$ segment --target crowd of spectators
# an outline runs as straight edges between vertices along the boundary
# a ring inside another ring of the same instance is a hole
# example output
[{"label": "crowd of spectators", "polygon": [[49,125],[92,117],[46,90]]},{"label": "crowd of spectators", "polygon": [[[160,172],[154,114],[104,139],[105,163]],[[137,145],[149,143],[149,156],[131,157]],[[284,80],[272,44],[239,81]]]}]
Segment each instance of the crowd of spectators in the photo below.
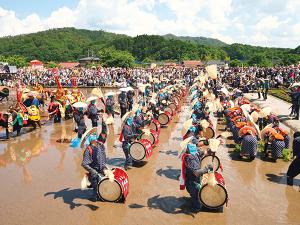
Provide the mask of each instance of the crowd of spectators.
[{"label": "crowd of spectators", "polygon": [[[187,82],[191,82],[193,76],[199,75],[203,68],[168,67],[167,67],[158,67],[153,69],[147,68],[94,68],[90,69],[86,68],[66,69],[47,69],[41,70],[19,69],[16,74],[0,74],[0,85],[14,87],[18,82],[27,85],[32,85],[39,83],[46,87],[52,87],[56,86],[55,77],[58,74],[62,86],[72,86],[72,78],[76,77],[76,82],[78,87],[97,86],[116,86],[120,87],[125,86],[137,86],[138,83],[144,83],[148,81],[150,77],[158,77],[162,75],[175,79],[184,76]],[[257,68],[259,67],[223,67],[219,68],[219,76],[222,82],[226,83],[233,87],[243,87],[247,86],[248,89],[255,89],[257,85],[257,80],[262,79],[268,79],[269,81],[270,88],[277,88],[281,86],[289,87],[292,84],[300,81],[300,67],[291,67]]]}]

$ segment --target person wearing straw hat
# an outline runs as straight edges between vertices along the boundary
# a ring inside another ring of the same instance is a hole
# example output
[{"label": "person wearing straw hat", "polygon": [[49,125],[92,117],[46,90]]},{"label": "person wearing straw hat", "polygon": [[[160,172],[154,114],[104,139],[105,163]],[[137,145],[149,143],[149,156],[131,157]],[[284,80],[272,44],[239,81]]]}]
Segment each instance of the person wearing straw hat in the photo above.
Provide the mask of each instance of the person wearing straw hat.
[{"label": "person wearing straw hat", "polygon": [[85,133],[86,129],[87,128],[85,123],[84,116],[85,115],[83,111],[85,109],[82,107],[78,107],[77,109],[76,107],[73,113],[73,115],[74,121],[75,121],[77,125],[78,139],[81,139],[82,135]]},{"label": "person wearing straw hat", "polygon": [[151,112],[152,112],[154,118],[157,119],[159,115],[159,108],[157,107],[157,103],[155,99],[151,99],[149,102],[149,105],[146,111],[146,113]]},{"label": "person wearing straw hat", "polygon": [[143,127],[147,125],[148,121],[145,120],[140,107],[138,107],[135,109],[134,110],[133,125],[135,129],[135,133],[140,134],[142,133],[141,129],[143,129]]},{"label": "person wearing straw hat", "polygon": [[34,93],[33,92],[29,92],[28,97],[23,103],[26,107],[29,107],[33,105],[37,107],[38,108],[40,104],[37,98],[36,98]]},{"label": "person wearing straw hat", "polygon": [[123,122],[122,126],[123,125],[122,131],[120,137],[120,141],[122,142],[122,146],[125,157],[125,161],[124,168],[126,170],[128,170],[131,165],[132,167],[132,160],[129,155],[129,149],[130,145],[138,136],[138,134],[136,134],[133,125],[133,120],[132,113],[128,112],[122,118]]},{"label": "person wearing straw hat", "polygon": [[114,117],[114,112],[115,114],[114,108],[115,102],[114,104],[113,98],[113,94],[109,94],[108,93],[107,98],[105,102],[105,110],[108,115]]},{"label": "person wearing straw hat", "polygon": [[272,159],[276,162],[278,158],[282,157],[282,154],[283,150],[285,147],[284,137],[281,134],[277,133],[273,133],[275,134],[271,134],[270,139],[271,145],[271,149]]},{"label": "person wearing straw hat", "polygon": [[104,142],[100,141],[99,140],[100,134],[98,138],[96,133],[94,133],[89,135],[89,136],[85,142],[85,149],[83,153],[82,167],[89,172],[90,182],[91,180],[91,185],[93,189],[93,193],[90,199],[90,200],[95,202],[96,201],[100,200],[97,193],[97,186],[100,177],[105,175],[103,170],[107,169],[106,164],[106,156]]},{"label": "person wearing straw hat", "polygon": [[300,174],[300,131],[296,131],[294,134],[293,139],[294,137],[292,149],[293,149],[293,155],[294,159],[290,165],[287,172],[287,184],[291,186],[293,186],[293,178]]},{"label": "person wearing straw hat", "polygon": [[250,130],[246,130],[244,134],[243,134],[241,138],[242,138],[241,145],[241,150],[240,157],[246,156],[249,157],[250,160],[254,160],[257,153],[258,142],[256,137],[252,130],[248,129]]},{"label": "person wearing straw hat", "polygon": [[126,92],[123,90],[122,90],[118,97],[118,101],[120,106],[121,113],[120,117],[121,115],[121,118],[126,114],[128,101],[127,98]]},{"label": "person wearing straw hat", "polygon": [[91,103],[88,106],[86,113],[87,117],[91,120],[92,124],[92,127],[97,127],[98,125],[98,119],[99,121],[98,114],[99,110],[97,108],[95,104],[96,103],[97,97],[93,96],[92,96],[88,98],[87,101],[87,102]]},{"label": "person wearing straw hat", "polygon": [[201,169],[201,159],[204,153],[204,152],[198,149],[196,145],[191,142],[192,138],[189,138],[183,147],[183,152],[185,152],[181,154],[182,166],[182,173],[181,178],[183,179],[183,183],[181,184],[180,189],[182,190],[186,189],[191,197],[192,201],[192,211],[199,212],[201,209],[201,203],[200,203],[198,194],[200,189],[200,183],[202,175],[209,172],[209,171],[213,171],[213,166],[208,164],[205,168]]}]

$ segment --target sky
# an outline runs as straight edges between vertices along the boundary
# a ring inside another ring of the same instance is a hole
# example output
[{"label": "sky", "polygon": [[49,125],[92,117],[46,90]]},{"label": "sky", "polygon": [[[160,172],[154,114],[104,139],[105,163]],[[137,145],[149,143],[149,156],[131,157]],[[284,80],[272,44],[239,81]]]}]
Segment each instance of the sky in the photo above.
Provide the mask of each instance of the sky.
[{"label": "sky", "polygon": [[182,36],[207,37],[216,38],[229,44],[234,43],[239,43],[271,47],[284,47],[295,48],[300,45],[300,0],[0,0],[0,36],[16,35],[36,32],[53,28],[72,27],[96,30],[102,30],[134,36],[141,34],[156,34],[160,35],[170,33]]}]

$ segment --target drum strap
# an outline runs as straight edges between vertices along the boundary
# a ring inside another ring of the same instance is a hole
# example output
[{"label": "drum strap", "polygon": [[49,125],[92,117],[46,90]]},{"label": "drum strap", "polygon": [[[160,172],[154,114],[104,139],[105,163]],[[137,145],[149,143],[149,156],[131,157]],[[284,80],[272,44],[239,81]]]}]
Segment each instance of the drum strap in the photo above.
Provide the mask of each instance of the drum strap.
[{"label": "drum strap", "polygon": [[88,145],[87,149],[89,150],[90,156],[92,156],[93,151],[90,145],[89,147]]}]

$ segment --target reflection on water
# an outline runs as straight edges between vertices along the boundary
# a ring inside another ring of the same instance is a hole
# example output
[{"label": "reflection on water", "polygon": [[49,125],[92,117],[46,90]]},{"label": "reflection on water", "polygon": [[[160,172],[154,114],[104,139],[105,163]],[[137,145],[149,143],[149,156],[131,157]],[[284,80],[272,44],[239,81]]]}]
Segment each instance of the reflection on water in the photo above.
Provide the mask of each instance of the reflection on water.
[{"label": "reflection on water", "polygon": [[[8,166],[12,163],[16,165],[22,169],[23,179],[24,183],[29,183],[32,181],[32,177],[29,168],[28,170],[28,165],[33,158],[37,157],[41,154],[47,152],[46,144],[43,141],[42,136],[40,132],[35,132],[23,137],[19,138],[15,141],[8,141],[6,144],[0,157],[1,168],[4,168]],[[31,142],[31,146],[27,144]]]}]

